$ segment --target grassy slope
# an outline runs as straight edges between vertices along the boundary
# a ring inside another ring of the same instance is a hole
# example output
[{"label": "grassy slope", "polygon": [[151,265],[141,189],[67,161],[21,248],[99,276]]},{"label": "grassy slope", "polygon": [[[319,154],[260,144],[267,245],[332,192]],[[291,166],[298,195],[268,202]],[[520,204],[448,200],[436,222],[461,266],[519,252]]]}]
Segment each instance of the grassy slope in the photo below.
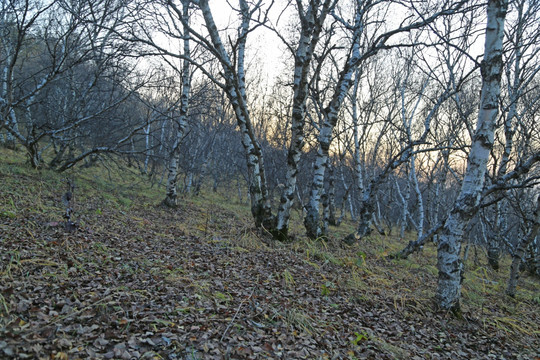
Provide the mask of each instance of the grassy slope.
[{"label": "grassy slope", "polygon": [[[503,295],[510,259],[504,259],[501,272],[495,273],[486,268],[483,251],[478,249],[477,260],[471,250],[463,291],[464,321],[434,311],[432,301],[436,284],[435,249],[431,246],[407,260],[389,261],[384,256],[404,245],[392,237],[374,236],[353,247],[342,246],[336,239],[327,243],[311,242],[303,238],[300,218],[296,213],[292,230],[297,240],[290,244],[275,244],[252,228],[248,207],[233,197],[210,193],[183,199],[179,209],[172,211],[158,206],[164,191],[148,184],[144,178],[129,172],[103,168],[80,169],[68,174],[58,174],[45,170],[38,172],[27,167],[21,154],[0,148],[0,358],[131,358],[349,358],[416,359],[431,358],[515,358],[530,359],[540,356],[539,280],[522,276],[516,301]],[[66,188],[66,175],[76,180],[75,210],[80,229],[69,234],[54,223],[63,222],[64,206],[60,200]],[[332,230],[336,236],[351,232],[352,223]]]}]

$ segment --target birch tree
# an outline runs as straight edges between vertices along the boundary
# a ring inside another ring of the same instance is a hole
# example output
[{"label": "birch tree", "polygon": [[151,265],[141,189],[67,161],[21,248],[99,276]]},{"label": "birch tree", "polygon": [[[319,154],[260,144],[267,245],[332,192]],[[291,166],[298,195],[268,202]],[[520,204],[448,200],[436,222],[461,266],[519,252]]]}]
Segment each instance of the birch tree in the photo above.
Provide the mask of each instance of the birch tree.
[{"label": "birch tree", "polygon": [[488,159],[493,146],[495,125],[498,112],[498,103],[500,92],[500,84],[502,73],[502,47],[504,32],[504,24],[509,2],[505,0],[489,0],[487,6],[487,19],[484,56],[481,69],[482,77],[482,88],[480,106],[477,124],[467,162],[467,167],[460,192],[441,231],[437,251],[438,284],[436,298],[438,306],[442,309],[460,312],[459,302],[463,269],[460,254],[464,228],[477,211],[484,183]]},{"label": "birch tree", "polygon": [[[251,210],[257,227],[274,228],[274,219],[271,213],[267,184],[264,168],[264,156],[255,132],[249,109],[246,87],[246,71],[245,64],[247,37],[253,30],[251,21],[255,14],[263,14],[261,1],[251,6],[246,0],[240,0],[236,11],[239,17],[239,22],[234,40],[231,33],[226,34],[230,48],[227,48],[215,21],[208,0],[194,1],[181,1],[183,9],[189,4],[193,5],[202,18],[204,29],[196,28],[197,24],[189,24],[180,7],[172,0],[168,0],[165,4],[165,17],[160,10],[156,11],[156,16],[164,21],[156,23],[157,31],[174,39],[184,39],[182,33],[189,34],[190,41],[205,52],[203,57],[196,58],[185,52],[175,52],[173,47],[161,43],[156,39],[154,29],[148,29],[145,25],[134,26],[126,39],[146,45],[149,49],[142,54],[157,55],[174,66],[170,59],[182,59],[184,69],[190,64],[224,91],[236,117],[238,126],[242,135],[242,142],[245,152],[248,175],[248,184],[251,202]],[[176,149],[176,155],[171,157],[168,189],[165,202],[173,204],[175,184],[173,180],[176,166],[173,159],[179,157]],[[179,122],[176,135],[185,133],[185,123]],[[213,68],[213,62],[209,60],[209,55],[215,59],[220,68],[219,75]],[[183,76],[183,91],[189,91],[186,80],[190,77]],[[135,10],[132,15],[140,22],[138,14]],[[185,101],[185,112],[189,103]],[[178,148],[175,143],[174,149]]]},{"label": "birch tree", "polygon": [[[19,35],[16,28],[16,9],[13,3],[2,1],[0,12],[0,63],[1,67],[0,108],[0,131],[9,124],[12,126],[17,127],[14,111],[11,104],[12,100],[13,69],[15,62],[17,39]],[[10,148],[15,148],[15,137],[7,130],[4,132],[0,132],[0,139],[3,145]]]},{"label": "birch tree", "polygon": [[[26,78],[16,76],[25,54],[25,50],[31,42],[30,35],[37,27],[38,22],[45,17],[49,10],[54,7],[55,1],[42,6],[37,2],[29,0],[22,1],[2,1],[0,12],[0,28],[1,32],[0,47],[1,84],[0,91],[0,129],[6,129],[6,144],[13,147],[16,140],[27,147],[31,164],[35,167],[40,167],[39,155],[30,136],[25,136],[24,131],[19,125],[19,115],[16,110],[21,107],[29,107],[30,101],[35,99],[36,94],[52,80],[59,71],[59,67],[47,68],[37,72],[42,75],[40,79],[35,79],[35,86],[28,88],[24,82]],[[32,45],[41,47],[44,43]],[[53,56],[59,56],[57,51]],[[56,63],[62,63],[61,59]]]},{"label": "birch tree", "polygon": [[[323,122],[318,133],[318,143],[317,156],[313,166],[314,172],[310,188],[309,202],[306,207],[306,215],[304,219],[304,223],[308,237],[317,238],[321,234],[319,224],[319,208],[327,160],[331,146],[332,134],[345,98],[353,84],[353,75],[360,64],[383,49],[398,47],[400,43],[389,45],[388,41],[394,36],[401,33],[414,31],[424,27],[442,16],[453,14],[463,6],[464,2],[459,2],[451,5],[445,4],[430,14],[418,13],[418,8],[412,11],[417,17],[410,17],[398,27],[388,31],[380,24],[385,24],[384,19],[376,19],[385,11],[378,6],[389,5],[384,3],[359,1],[353,1],[354,14],[352,19],[346,19],[336,16],[337,21],[341,23],[348,33],[349,41],[347,55],[343,64],[338,73],[337,80],[331,89],[327,104],[322,107]],[[349,240],[364,236],[369,228],[369,223],[373,216],[373,207],[366,206],[364,213],[359,214],[360,223],[358,232],[348,237]],[[401,8],[402,11],[413,10]],[[406,6],[400,2],[400,6]],[[378,25],[371,29],[374,24]]]},{"label": "birch tree", "polygon": [[228,53],[217,27],[211,10],[207,0],[199,0],[198,4],[202,12],[203,17],[210,40],[206,40],[203,36],[196,34],[198,40],[208,48],[217,59],[221,66],[223,82],[222,86],[227,96],[235,114],[238,126],[242,134],[242,143],[245,151],[248,173],[248,183],[251,205],[251,210],[256,226],[271,229],[275,228],[275,219],[272,214],[264,165],[264,158],[260,144],[256,136],[250,115],[246,90],[246,72],[245,63],[247,38],[252,29],[250,23],[254,14],[261,10],[262,5],[260,1],[251,8],[246,0],[239,0],[239,8],[240,24],[237,30],[237,37],[233,47],[233,57]]},{"label": "birch tree", "polygon": [[336,6],[337,0],[310,0],[306,6],[299,0],[296,7],[300,23],[300,34],[295,51],[289,46],[294,55],[293,93],[291,123],[291,136],[287,159],[287,169],[284,189],[282,193],[278,210],[275,236],[279,239],[283,240],[287,238],[291,208],[293,204],[297,178],[298,168],[304,142],[304,133],[308,92],[308,86],[311,80],[310,75],[311,65],[315,51],[319,42],[327,16]]},{"label": "birch tree", "polygon": [[[429,214],[430,224],[430,229],[426,231],[414,241],[409,242],[405,248],[396,256],[405,257],[422,248],[426,241],[436,237],[448,212],[444,208],[449,206],[446,199],[449,187],[457,181],[461,181],[462,177],[455,169],[451,159],[457,155],[465,154],[468,148],[466,135],[474,133],[470,130],[473,116],[478,106],[477,95],[477,79],[475,75],[478,63],[467,54],[471,51],[473,36],[477,31],[474,19],[479,15],[475,12],[471,12],[461,18],[462,23],[456,23],[451,20],[444,21],[439,29],[434,27],[433,35],[442,40],[442,44],[436,47],[437,55],[437,63],[441,65],[439,74],[431,77],[433,82],[438,82],[439,87],[447,89],[449,95],[448,100],[441,104],[437,120],[433,122],[433,126],[430,136],[430,141],[440,146],[436,151],[436,159],[433,164],[429,183],[431,188],[431,202]],[[425,58],[422,62],[427,64],[428,71],[432,71]],[[448,200],[454,201],[456,197],[452,197]],[[452,174],[451,182],[448,178]],[[434,156],[430,155],[427,160]]]},{"label": "birch tree", "polygon": [[[91,141],[82,141],[80,134],[76,134],[75,129],[90,129],[94,123],[106,116],[113,117],[123,111],[123,104],[134,101],[136,92],[140,85],[133,69],[123,61],[126,51],[114,33],[120,21],[125,15],[124,3],[114,1],[97,4],[85,1],[72,3],[60,1],[43,2],[24,1],[4,2],[12,19],[12,37],[4,42],[7,56],[4,69],[3,98],[1,109],[3,126],[26,150],[32,167],[39,167],[43,165],[42,157],[44,140],[50,139],[54,145],[60,144],[60,152],[56,154],[53,164],[64,162],[55,169],[63,170],[84,159],[101,151],[118,150],[126,140],[116,132],[104,138],[109,144],[97,144],[95,136]],[[67,159],[61,156],[68,143],[72,145],[76,139],[81,146]],[[54,113],[58,116],[42,116]],[[125,121],[122,126],[131,127]]]},{"label": "birch tree", "polygon": [[512,264],[511,263],[510,273],[507,285],[506,294],[512,297],[515,297],[517,284],[519,277],[520,265],[526,253],[528,246],[533,243],[536,238],[540,229],[540,196],[538,196],[535,208],[530,219],[528,219],[529,225],[529,232],[521,240],[517,245],[517,249],[513,255]]},{"label": "birch tree", "polygon": [[191,87],[190,48],[189,15],[189,1],[183,0],[181,10],[171,4],[171,6],[176,16],[180,16],[183,27],[183,32],[181,35],[183,43],[183,53],[184,59],[182,59],[181,80],[182,82],[181,89],[179,113],[174,122],[174,138],[172,148],[169,154],[168,163],[168,172],[165,198],[162,202],[169,207],[177,207],[177,201],[178,164],[180,155],[180,146],[187,127],[187,118],[189,110],[189,100]]},{"label": "birch tree", "polygon": [[[494,163],[493,174],[494,179],[504,176],[509,170],[512,161],[519,157],[519,153],[516,153],[516,132],[520,120],[526,112],[530,110],[539,99],[532,97],[525,104],[523,95],[531,90],[531,84],[540,72],[540,63],[537,59],[540,48],[540,33],[531,29],[540,19],[540,3],[526,0],[520,0],[510,3],[510,10],[512,15],[508,21],[509,25],[505,31],[506,39],[504,46],[504,66],[503,79],[505,85],[501,101],[503,105],[502,114],[503,123],[501,135],[495,137],[496,145],[503,150],[493,152]],[[493,224],[494,235],[488,243],[488,262],[492,268],[498,269],[499,263],[500,250],[505,241],[504,237],[507,227],[507,218],[505,214],[509,208],[505,198],[495,205]]]},{"label": "birch tree", "polygon": [[[367,180],[362,190],[358,215],[358,223],[356,232],[347,236],[344,241],[350,244],[362,238],[370,233],[370,228],[376,206],[376,193],[395,170],[411,161],[417,154],[439,150],[442,145],[436,143],[427,147],[427,142],[432,141],[431,132],[431,125],[437,119],[441,106],[447,102],[455,91],[451,86],[451,80],[441,74],[440,69],[419,79],[419,88],[414,90],[411,97],[407,94],[407,104],[403,103],[404,99],[403,86],[399,81],[389,91],[394,96],[386,102],[394,105],[388,109],[385,121],[389,126],[388,130],[379,132],[377,144],[381,141],[383,135],[388,131],[394,135],[394,139],[386,143],[393,144],[394,149],[388,147],[389,153],[386,159],[381,160],[380,150],[375,149],[373,154],[379,156],[380,169]],[[459,81],[459,86],[468,79],[470,72],[463,74]],[[404,195],[402,204],[408,203],[408,195]],[[407,210],[403,212],[405,219],[410,218]],[[394,79],[400,79],[397,69]],[[410,180],[414,185],[414,179]],[[419,195],[415,188],[415,194]]]}]

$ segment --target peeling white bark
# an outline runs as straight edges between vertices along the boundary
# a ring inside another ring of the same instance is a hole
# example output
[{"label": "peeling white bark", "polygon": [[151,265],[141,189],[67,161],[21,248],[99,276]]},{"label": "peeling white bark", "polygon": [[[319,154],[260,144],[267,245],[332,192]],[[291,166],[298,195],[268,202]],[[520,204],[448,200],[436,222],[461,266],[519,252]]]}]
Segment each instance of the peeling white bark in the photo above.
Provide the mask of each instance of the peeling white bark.
[{"label": "peeling white bark", "polygon": [[242,143],[245,151],[248,171],[249,195],[251,203],[251,211],[257,227],[263,226],[272,229],[275,225],[272,217],[267,185],[264,170],[264,159],[259,143],[254,133],[247,104],[247,99],[245,85],[245,72],[244,65],[245,49],[251,15],[247,0],[239,0],[242,21],[238,31],[236,69],[224,45],[214,20],[207,0],[200,0],[198,4],[202,11],[204,20],[213,46],[213,52],[218,58],[223,71],[222,75],[225,81],[225,91],[235,114],[242,136]]},{"label": "peeling white bark", "polygon": [[304,222],[307,236],[313,239],[319,237],[321,233],[319,222],[319,209],[327,161],[329,154],[329,150],[332,139],[332,132],[337,123],[339,111],[349,90],[353,84],[352,79],[353,75],[356,71],[362,57],[360,49],[360,38],[363,31],[363,14],[359,4],[357,4],[352,42],[351,55],[347,61],[345,67],[341,72],[333,95],[329,104],[323,111],[324,122],[321,126],[318,138],[318,148],[316,158],[314,165],[314,172],[310,190],[310,195],[306,215]]},{"label": "peeling white bark", "polygon": [[322,5],[311,2],[305,11],[298,7],[301,28],[299,41],[295,54],[295,60],[291,125],[291,141],[287,158],[287,168],[285,186],[281,197],[277,216],[276,235],[278,239],[286,239],[288,233],[290,214],[294,201],[298,169],[298,164],[300,160],[304,143],[304,132],[306,112],[306,106],[308,95],[309,74],[314,52],[320,38],[320,34],[327,16],[335,5],[336,1],[326,0]]},{"label": "peeling white bark", "polygon": [[424,228],[424,223],[425,215],[423,198],[422,194],[420,190],[419,183],[416,171],[416,165],[415,156],[413,155],[410,160],[411,166],[411,175],[410,173],[412,183],[416,196],[418,207],[418,219],[416,228],[417,232],[417,238],[419,239],[423,236]]},{"label": "peeling white bark", "polygon": [[441,231],[438,247],[438,269],[439,273],[436,297],[439,308],[447,310],[461,311],[459,303],[463,270],[460,255],[464,228],[477,211],[484,182],[490,152],[493,146],[494,132],[498,110],[498,101],[500,93],[500,84],[502,72],[502,42],[504,34],[504,23],[508,6],[508,0],[489,0],[487,7],[487,21],[484,58],[482,65],[482,90],[477,125],[468,159],[467,166],[460,193]]},{"label": "peeling white bark", "polygon": [[166,196],[164,200],[164,204],[170,207],[177,207],[178,165],[180,154],[180,146],[188,125],[187,120],[189,109],[189,99],[191,88],[191,78],[190,63],[189,59],[190,55],[190,41],[188,21],[189,17],[189,7],[187,3],[183,1],[183,11],[182,9],[184,38],[183,43],[183,50],[185,58],[183,61],[182,72],[182,87],[179,116],[175,123],[176,130],[173,147],[170,153],[169,158]]}]

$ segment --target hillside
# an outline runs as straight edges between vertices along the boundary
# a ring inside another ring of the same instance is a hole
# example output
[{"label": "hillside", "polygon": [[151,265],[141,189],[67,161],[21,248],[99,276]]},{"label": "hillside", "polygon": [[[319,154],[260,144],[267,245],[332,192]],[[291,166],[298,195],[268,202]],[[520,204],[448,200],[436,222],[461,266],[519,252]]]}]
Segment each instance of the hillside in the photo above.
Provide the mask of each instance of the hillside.
[{"label": "hillside", "polygon": [[[488,269],[482,248],[471,250],[464,281],[463,320],[435,311],[432,300],[436,284],[435,250],[432,244],[407,260],[387,260],[386,255],[405,245],[394,237],[374,235],[361,244],[345,246],[335,239],[325,242],[310,242],[303,237],[299,219],[295,229],[296,241],[288,244],[275,243],[253,228],[247,205],[226,194],[207,192],[198,197],[186,196],[176,211],[159,206],[164,191],[133,171],[101,166],[59,174],[45,170],[39,172],[29,167],[20,153],[0,149],[0,358],[73,359],[461,359],[538,359],[540,355],[540,281],[523,274],[515,301],[504,295],[509,259],[503,261],[502,270],[497,273]],[[68,232],[62,224],[66,206],[61,199],[67,188],[66,177],[73,179],[76,185],[72,200],[77,230]],[[331,233],[347,234],[353,224],[345,224]]]}]

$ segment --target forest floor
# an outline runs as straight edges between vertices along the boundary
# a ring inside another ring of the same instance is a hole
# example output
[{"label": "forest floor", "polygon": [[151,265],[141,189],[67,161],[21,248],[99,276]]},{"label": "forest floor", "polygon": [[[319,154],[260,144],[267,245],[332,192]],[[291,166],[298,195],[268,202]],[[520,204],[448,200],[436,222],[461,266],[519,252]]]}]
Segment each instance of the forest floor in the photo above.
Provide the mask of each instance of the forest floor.
[{"label": "forest floor", "polygon": [[[464,281],[462,320],[435,310],[433,300],[437,274],[435,250],[432,244],[406,260],[388,260],[387,255],[401,248],[406,242],[395,237],[375,235],[354,246],[343,246],[338,239],[351,230],[353,223],[331,229],[336,238],[325,242],[310,242],[303,237],[299,219],[295,220],[296,241],[287,244],[275,243],[253,228],[247,205],[232,197],[210,193],[182,198],[178,209],[171,210],[158,205],[165,191],[157,186],[151,187],[147,178],[130,172],[98,167],[58,174],[46,170],[36,171],[29,168],[20,154],[3,149],[0,153],[0,358],[73,359],[484,359],[540,359],[540,281],[526,275],[521,277],[516,300],[504,296],[509,260],[504,258],[499,273],[488,269],[482,249],[471,250]],[[68,175],[76,181],[73,201],[78,230],[69,232],[62,225],[65,206],[61,199],[67,188],[65,179]]]}]

